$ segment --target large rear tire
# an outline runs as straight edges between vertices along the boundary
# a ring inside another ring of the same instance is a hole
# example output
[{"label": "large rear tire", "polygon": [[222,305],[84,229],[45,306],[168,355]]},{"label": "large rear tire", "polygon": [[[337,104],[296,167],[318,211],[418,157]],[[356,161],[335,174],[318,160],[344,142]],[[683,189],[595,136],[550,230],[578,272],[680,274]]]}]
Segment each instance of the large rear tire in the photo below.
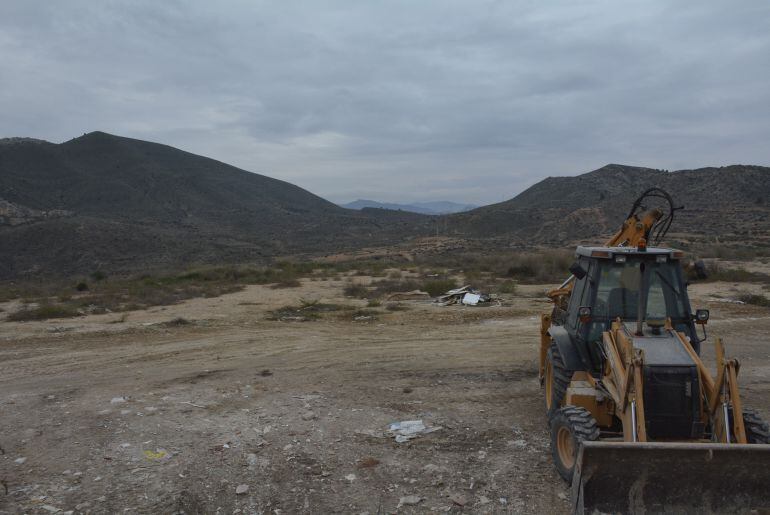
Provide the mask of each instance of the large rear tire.
[{"label": "large rear tire", "polygon": [[557,346],[554,342],[552,342],[547,353],[547,357],[545,367],[545,400],[547,417],[549,421],[558,409],[559,410],[565,398],[567,389],[571,380],[573,372],[567,369]]},{"label": "large rear tire", "polygon": [[571,484],[576,463],[578,451],[582,442],[597,440],[601,434],[596,421],[588,410],[575,406],[565,406],[555,412],[550,422],[551,434],[551,452],[558,473],[567,483]]}]

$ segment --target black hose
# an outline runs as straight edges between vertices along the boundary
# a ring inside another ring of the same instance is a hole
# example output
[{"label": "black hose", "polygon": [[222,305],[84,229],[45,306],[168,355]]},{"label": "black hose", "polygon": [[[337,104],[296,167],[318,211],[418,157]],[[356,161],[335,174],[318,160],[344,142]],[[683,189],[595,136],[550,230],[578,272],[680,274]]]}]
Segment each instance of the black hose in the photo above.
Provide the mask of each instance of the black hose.
[{"label": "black hose", "polygon": [[684,208],[684,206],[675,207],[673,199],[670,194],[661,188],[653,187],[645,191],[637,198],[632,207],[626,219],[630,218],[646,208],[642,203],[647,199],[662,199],[667,205],[663,212],[663,216],[651,227],[646,237],[650,246],[658,246],[669,230],[673,222],[675,212]]}]

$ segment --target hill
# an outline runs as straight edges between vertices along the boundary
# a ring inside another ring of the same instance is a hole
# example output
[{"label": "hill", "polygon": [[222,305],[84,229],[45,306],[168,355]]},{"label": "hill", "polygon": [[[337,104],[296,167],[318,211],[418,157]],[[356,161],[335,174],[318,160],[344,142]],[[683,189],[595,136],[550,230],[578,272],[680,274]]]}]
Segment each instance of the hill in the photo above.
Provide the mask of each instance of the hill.
[{"label": "hill", "polygon": [[477,242],[463,249],[538,245],[564,247],[579,242],[600,243],[615,231],[639,193],[653,186],[665,188],[685,210],[679,213],[667,243],[686,246],[690,242],[716,241],[738,245],[770,245],[770,168],[739,165],[672,172],[613,164],[576,177],[549,177],[507,201],[466,212],[437,217],[386,209],[344,209],[297,186],[164,145],[94,132],[58,145],[29,138],[0,139],[0,279],[105,272],[133,272],[201,263],[265,262],[274,257],[307,253],[315,255],[403,243],[430,234]]},{"label": "hill", "polygon": [[344,209],[294,185],[163,145],[96,132],[59,144],[24,138],[5,139],[0,142],[0,279],[33,274],[70,274],[97,270],[138,270],[176,265],[181,263],[258,261],[280,254],[312,252],[392,242],[421,232],[423,218],[416,214],[379,210],[356,211]]},{"label": "hill", "polygon": [[418,202],[408,204],[392,203],[385,203],[372,200],[362,199],[357,200],[340,206],[349,209],[354,209],[358,210],[366,208],[386,209],[410,212],[431,215],[438,215],[455,213],[469,211],[478,207],[470,204],[463,204],[447,201],[440,201]]},{"label": "hill", "polygon": [[508,239],[513,242],[562,246],[581,241],[601,242],[616,230],[636,198],[645,190],[656,185],[670,192],[676,203],[686,208],[678,213],[669,240],[687,243],[694,235],[724,242],[770,242],[770,167],[739,165],[670,172],[652,169],[611,164],[594,171],[574,177],[550,177],[536,184],[510,200],[449,217],[448,225],[455,235],[486,238],[493,237]]}]

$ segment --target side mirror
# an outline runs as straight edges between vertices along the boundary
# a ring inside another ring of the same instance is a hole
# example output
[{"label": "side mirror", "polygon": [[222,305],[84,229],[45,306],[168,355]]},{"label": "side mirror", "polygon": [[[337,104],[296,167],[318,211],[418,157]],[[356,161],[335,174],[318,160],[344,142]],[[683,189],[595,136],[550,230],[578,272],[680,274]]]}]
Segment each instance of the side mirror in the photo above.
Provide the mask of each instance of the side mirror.
[{"label": "side mirror", "polygon": [[591,321],[592,309],[593,308],[584,306],[578,309],[578,316],[581,323],[587,323]]},{"label": "side mirror", "polygon": [[586,275],[587,273],[578,262],[574,262],[569,268],[569,271],[578,279],[583,279]]},{"label": "side mirror", "polygon": [[705,309],[697,309],[694,318],[695,324],[705,325],[709,319],[710,315],[709,310]]}]

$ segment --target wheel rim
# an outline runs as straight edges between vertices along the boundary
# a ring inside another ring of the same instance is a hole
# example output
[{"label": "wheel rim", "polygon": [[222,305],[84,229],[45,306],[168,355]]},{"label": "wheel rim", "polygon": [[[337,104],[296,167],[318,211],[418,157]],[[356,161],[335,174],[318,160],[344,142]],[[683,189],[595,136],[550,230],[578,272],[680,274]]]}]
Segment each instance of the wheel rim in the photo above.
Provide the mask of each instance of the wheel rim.
[{"label": "wheel rim", "polygon": [[562,427],[558,429],[557,438],[557,447],[560,461],[561,461],[565,468],[570,469],[574,466],[576,458],[575,453],[575,449],[576,447],[574,438],[568,428]]},{"label": "wheel rim", "polygon": [[547,360],[545,368],[545,397],[546,405],[547,409],[551,409],[552,405],[553,374],[552,367],[550,360]]}]

